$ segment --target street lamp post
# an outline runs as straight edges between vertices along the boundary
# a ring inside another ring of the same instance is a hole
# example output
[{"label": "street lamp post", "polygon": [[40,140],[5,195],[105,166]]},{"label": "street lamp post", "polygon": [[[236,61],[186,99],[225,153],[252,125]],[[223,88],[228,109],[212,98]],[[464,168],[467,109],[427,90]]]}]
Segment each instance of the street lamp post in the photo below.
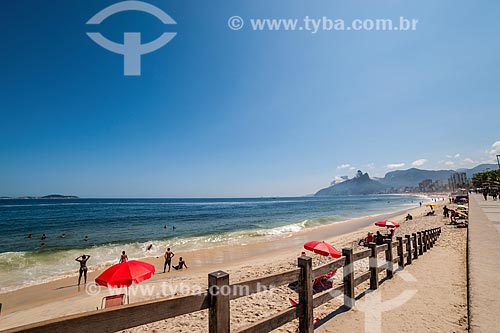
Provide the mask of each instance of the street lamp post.
[{"label": "street lamp post", "polygon": [[498,154],[496,155],[497,161],[499,168],[500,170],[500,154]]}]

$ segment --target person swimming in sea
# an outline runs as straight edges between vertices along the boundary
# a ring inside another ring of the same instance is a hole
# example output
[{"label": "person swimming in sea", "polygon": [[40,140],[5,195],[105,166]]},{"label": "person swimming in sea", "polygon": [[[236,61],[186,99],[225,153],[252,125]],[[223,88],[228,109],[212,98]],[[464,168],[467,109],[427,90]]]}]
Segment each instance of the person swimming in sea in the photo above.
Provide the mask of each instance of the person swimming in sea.
[{"label": "person swimming in sea", "polygon": [[45,233],[41,236],[41,240],[45,240],[47,237],[45,234]]},{"label": "person swimming in sea", "polygon": [[88,269],[86,265],[87,262],[90,257],[90,255],[86,255],[84,254],[81,256],[74,259],[80,263],[79,276],[78,280],[78,284],[79,286],[81,282],[82,274],[84,277],[84,284],[86,284],[87,280],[87,271]]},{"label": "person swimming in sea", "polygon": [[89,239],[88,235],[87,237],[86,235],[83,240],[86,241],[90,240]]},{"label": "person swimming in sea", "polygon": [[27,235],[29,236],[25,236],[27,237],[25,238],[32,239],[32,234],[31,233]]}]

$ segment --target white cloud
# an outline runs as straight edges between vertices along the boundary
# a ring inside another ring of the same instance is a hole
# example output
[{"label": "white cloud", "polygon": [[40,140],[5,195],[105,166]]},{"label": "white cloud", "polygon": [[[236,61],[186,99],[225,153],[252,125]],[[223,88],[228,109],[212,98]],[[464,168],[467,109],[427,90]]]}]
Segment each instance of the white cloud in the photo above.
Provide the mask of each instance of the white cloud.
[{"label": "white cloud", "polygon": [[443,164],[448,167],[452,167],[456,164],[452,161],[447,161]]},{"label": "white cloud", "polygon": [[376,168],[375,167],[374,163],[368,163],[367,166],[367,168],[372,169]]},{"label": "white cloud", "polygon": [[351,170],[355,170],[356,168],[352,166],[348,169]]},{"label": "white cloud", "polygon": [[342,164],[338,166],[337,165],[337,169],[345,169],[352,168],[350,164]]},{"label": "white cloud", "polygon": [[462,161],[465,163],[469,164],[473,164],[478,163],[470,158],[466,158]]},{"label": "white cloud", "polygon": [[496,157],[497,154],[500,154],[500,141],[495,141],[497,142],[493,143],[491,149],[488,153],[488,154],[494,156],[492,157]]},{"label": "white cloud", "polygon": [[412,162],[412,166],[417,167],[424,165],[424,164],[429,161],[426,159],[419,159]]},{"label": "white cloud", "polygon": [[393,164],[389,164],[385,167],[389,169],[394,169],[401,168],[405,166],[405,163],[395,163]]},{"label": "white cloud", "polygon": [[460,154],[458,153],[454,155],[454,158],[457,159],[460,157]]}]

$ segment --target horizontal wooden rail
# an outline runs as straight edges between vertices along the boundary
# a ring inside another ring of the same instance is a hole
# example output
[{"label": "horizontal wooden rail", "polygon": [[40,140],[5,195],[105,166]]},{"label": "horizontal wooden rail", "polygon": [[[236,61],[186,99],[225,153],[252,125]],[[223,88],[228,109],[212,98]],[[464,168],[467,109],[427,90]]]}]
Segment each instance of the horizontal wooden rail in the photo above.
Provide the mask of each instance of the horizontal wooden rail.
[{"label": "horizontal wooden rail", "polygon": [[354,279],[354,286],[358,286],[359,285],[365,281],[370,279],[371,275],[371,272],[369,271],[367,271],[358,276]]},{"label": "horizontal wooden rail", "polygon": [[370,257],[371,251],[370,249],[366,249],[361,251],[353,253],[353,261],[357,261],[362,259]]},{"label": "horizontal wooden rail", "polygon": [[[230,299],[232,300],[236,299],[263,291],[267,288],[268,289],[278,287],[282,285],[292,283],[298,281],[300,272],[300,269],[295,269],[283,273],[279,273],[268,276],[247,281],[239,282],[231,285],[231,294]],[[342,267],[343,261],[342,264],[338,267]]]},{"label": "horizontal wooden rail", "polygon": [[27,325],[4,331],[3,333],[14,332],[46,333],[63,332],[78,332],[85,328],[85,331],[96,333],[112,332],[134,327],[149,323],[174,317],[198,311],[209,308],[210,304],[210,296],[206,293],[200,293],[195,295],[183,296],[169,299],[148,301],[136,303],[119,307],[89,312],[81,314],[72,315]]},{"label": "horizontal wooden rail", "polygon": [[339,296],[343,295],[343,285],[340,285],[336,287],[323,292],[317,295],[313,298],[313,307],[315,308]]},{"label": "horizontal wooden rail", "polygon": [[345,263],[345,257],[341,257],[333,261],[318,267],[312,270],[312,272],[313,278],[317,278],[333,271],[343,267]]}]

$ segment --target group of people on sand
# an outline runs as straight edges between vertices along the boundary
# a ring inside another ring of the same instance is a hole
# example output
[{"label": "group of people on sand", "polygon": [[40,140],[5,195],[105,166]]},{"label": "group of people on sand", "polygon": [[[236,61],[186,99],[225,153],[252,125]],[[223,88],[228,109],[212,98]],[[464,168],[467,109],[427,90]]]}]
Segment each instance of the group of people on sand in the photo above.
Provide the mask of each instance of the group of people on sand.
[{"label": "group of people on sand", "polygon": [[362,239],[358,242],[358,245],[367,246],[371,243],[375,243],[377,245],[383,245],[385,239],[393,239],[394,237],[395,230],[391,229],[387,235],[382,234],[379,230],[374,234],[370,232],[368,232],[367,237]]},{"label": "group of people on sand", "polygon": [[[164,255],[165,263],[164,261],[163,273],[167,272],[166,271],[166,267],[168,266],[168,272],[170,272],[170,269],[173,268],[176,270],[181,270],[184,268],[188,268],[185,261],[182,257],[179,257],[178,265],[172,267],[172,258],[176,255],[168,248]],[[80,263],[78,282],[80,286],[82,277],[84,278],[85,285],[87,281],[87,270],[88,272],[87,262],[91,256],[84,254],[74,260]],[[128,257],[125,251],[122,251],[119,261],[120,264],[128,261]]]}]

